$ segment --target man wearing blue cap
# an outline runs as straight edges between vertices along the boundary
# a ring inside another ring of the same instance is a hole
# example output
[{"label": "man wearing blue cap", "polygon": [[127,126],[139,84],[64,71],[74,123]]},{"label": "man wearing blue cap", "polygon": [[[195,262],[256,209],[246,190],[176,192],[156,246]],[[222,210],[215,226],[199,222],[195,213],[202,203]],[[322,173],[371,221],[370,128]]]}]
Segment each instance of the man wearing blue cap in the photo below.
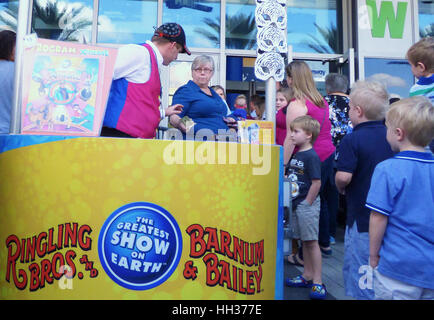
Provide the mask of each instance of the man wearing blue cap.
[{"label": "man wearing blue cap", "polygon": [[160,110],[161,83],[160,78],[160,72],[162,65],[168,65],[177,58],[179,53],[191,54],[187,47],[184,30],[178,23],[165,23],[156,29],[151,40],[142,45],[129,44],[119,48],[114,70],[113,80],[108,100],[101,136],[129,137],[140,138],[154,138],[160,121],[166,116],[181,113],[182,105],[177,104],[164,109]]}]

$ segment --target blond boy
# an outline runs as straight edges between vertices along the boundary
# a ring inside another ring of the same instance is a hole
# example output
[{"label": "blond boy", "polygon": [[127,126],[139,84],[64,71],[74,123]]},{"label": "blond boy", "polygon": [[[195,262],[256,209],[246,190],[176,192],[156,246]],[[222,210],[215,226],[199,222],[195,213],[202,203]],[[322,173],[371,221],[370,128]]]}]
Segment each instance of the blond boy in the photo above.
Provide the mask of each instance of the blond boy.
[{"label": "blond boy", "polygon": [[237,96],[235,100],[234,107],[237,109],[243,109],[247,110],[247,97],[245,95],[241,94]]},{"label": "blond boy", "polygon": [[394,103],[386,115],[387,139],[393,150],[400,152],[392,158],[378,164],[375,170],[365,206],[371,210],[369,234],[370,242],[370,265],[374,270],[374,278],[373,285],[376,299],[434,299],[434,162],[434,156],[429,152],[425,152],[424,148],[434,137],[434,107],[426,97],[413,97]]},{"label": "blond boy", "polygon": [[369,219],[370,211],[364,206],[375,166],[380,162],[392,157],[393,153],[386,139],[386,128],[383,122],[385,114],[389,104],[387,91],[384,86],[376,82],[358,81],[353,87],[350,95],[349,116],[354,127],[353,132],[346,135],[340,143],[335,180],[339,192],[346,194],[347,213],[345,237],[345,245],[343,275],[346,295],[361,300],[369,300],[374,298],[373,290],[361,282],[359,270],[368,265],[369,253]]},{"label": "blond boy", "polygon": [[416,84],[410,89],[410,96],[417,96],[421,95],[430,99],[431,103],[434,103],[434,38],[430,37],[422,39],[409,48],[407,54],[407,58],[411,66],[412,73],[418,80]]},{"label": "blond boy", "polygon": [[[409,48],[407,54],[407,58],[411,66],[412,73],[418,80],[416,84],[411,87],[410,92],[410,97],[422,95],[430,99],[431,103],[434,104],[434,38],[430,37],[422,39]],[[434,140],[432,140],[429,145],[429,149],[434,153]]]}]

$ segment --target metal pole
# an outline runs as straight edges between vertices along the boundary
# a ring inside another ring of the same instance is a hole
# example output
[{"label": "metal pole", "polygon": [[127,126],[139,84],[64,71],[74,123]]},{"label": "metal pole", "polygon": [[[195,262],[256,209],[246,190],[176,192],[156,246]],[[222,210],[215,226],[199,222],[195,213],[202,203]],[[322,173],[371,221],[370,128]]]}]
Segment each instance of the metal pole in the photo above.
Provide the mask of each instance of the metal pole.
[{"label": "metal pole", "polygon": [[[266,80],[265,87],[265,91],[266,111],[266,120],[275,123],[276,117],[276,82],[273,77],[270,77],[270,78]],[[274,143],[275,139],[275,133],[273,130],[272,143]]]},{"label": "metal pole", "polygon": [[93,16],[92,21],[91,40],[91,44],[94,45],[97,43],[98,24],[99,6],[99,0],[94,0],[93,3]]},{"label": "metal pole", "polygon": [[21,97],[22,67],[23,61],[22,57],[23,53],[23,41],[24,37],[27,33],[27,29],[30,18],[28,17],[29,13],[30,4],[30,0],[20,0],[19,3],[19,8],[17,25],[16,42],[15,69],[14,89],[13,96],[11,115],[11,120],[10,133],[15,134],[20,133],[20,123],[21,109],[20,107]]}]

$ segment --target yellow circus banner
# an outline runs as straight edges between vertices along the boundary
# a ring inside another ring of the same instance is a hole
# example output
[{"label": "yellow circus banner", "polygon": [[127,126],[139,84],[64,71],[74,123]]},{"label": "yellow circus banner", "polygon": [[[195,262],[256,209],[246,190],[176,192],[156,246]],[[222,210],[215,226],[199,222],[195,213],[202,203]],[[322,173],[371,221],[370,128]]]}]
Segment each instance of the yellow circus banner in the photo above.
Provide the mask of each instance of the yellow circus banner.
[{"label": "yellow circus banner", "polygon": [[251,300],[281,299],[283,295],[282,221],[281,168],[275,165],[281,158],[281,148],[277,146],[230,143],[103,138],[83,138],[9,135],[0,137],[0,299],[98,299]]}]

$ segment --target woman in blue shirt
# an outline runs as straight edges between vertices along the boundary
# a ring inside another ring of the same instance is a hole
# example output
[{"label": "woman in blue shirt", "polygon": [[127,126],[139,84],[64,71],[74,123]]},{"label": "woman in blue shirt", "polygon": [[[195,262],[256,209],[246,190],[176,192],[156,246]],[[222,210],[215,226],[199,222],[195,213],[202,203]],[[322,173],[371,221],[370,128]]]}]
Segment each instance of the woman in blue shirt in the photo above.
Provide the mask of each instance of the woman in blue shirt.
[{"label": "woman in blue shirt", "polygon": [[[177,89],[173,97],[172,104],[179,104],[183,105],[183,111],[178,115],[171,115],[170,122],[174,127],[179,129],[188,136],[194,134],[194,137],[200,137],[227,133],[229,129],[226,122],[236,122],[231,118],[226,118],[227,114],[227,106],[220,96],[212,89],[208,86],[211,78],[214,72],[214,62],[212,58],[206,55],[202,55],[195,58],[192,64],[192,79],[186,84]],[[186,125],[180,120],[186,116],[190,117],[195,124],[191,127]]]}]

